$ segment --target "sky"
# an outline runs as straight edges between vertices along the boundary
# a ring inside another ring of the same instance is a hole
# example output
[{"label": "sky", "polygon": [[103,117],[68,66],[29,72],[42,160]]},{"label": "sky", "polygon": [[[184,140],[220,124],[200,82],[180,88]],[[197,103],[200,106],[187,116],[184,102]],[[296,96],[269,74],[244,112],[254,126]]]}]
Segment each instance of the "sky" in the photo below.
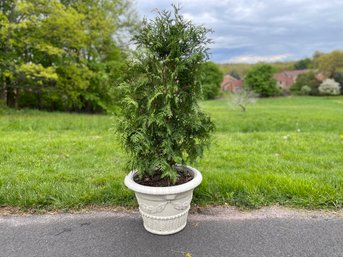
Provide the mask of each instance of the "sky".
[{"label": "sky", "polygon": [[171,10],[171,3],[181,4],[183,15],[197,25],[202,25],[215,31],[208,36],[215,42],[210,46],[211,60],[218,63],[245,63],[290,61],[310,57],[316,50],[327,52],[338,49],[343,49],[343,0],[181,0],[177,1],[157,0],[135,0],[135,6],[140,17],[152,18],[157,15],[153,10],[157,8],[161,10],[167,9]]}]

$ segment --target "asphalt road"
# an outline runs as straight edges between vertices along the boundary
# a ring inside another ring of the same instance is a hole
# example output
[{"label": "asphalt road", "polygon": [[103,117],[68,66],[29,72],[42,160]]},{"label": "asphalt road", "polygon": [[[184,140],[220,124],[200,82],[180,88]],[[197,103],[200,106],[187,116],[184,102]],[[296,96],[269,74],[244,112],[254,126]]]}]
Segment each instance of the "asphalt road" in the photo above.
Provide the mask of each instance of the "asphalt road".
[{"label": "asphalt road", "polygon": [[80,214],[37,215],[29,216],[0,216],[0,257],[63,256],[71,257],[76,256],[117,256],[121,257],[140,256],[185,256],[189,257],[204,256],[250,256],[261,256],[281,257],[285,256],[314,257],[343,257],[343,217],[317,217],[263,218],[234,219],[202,215],[190,215],[188,224],[184,230],[177,234],[169,236],[156,236],[145,231],[138,213],[128,213],[94,212],[96,213]]}]

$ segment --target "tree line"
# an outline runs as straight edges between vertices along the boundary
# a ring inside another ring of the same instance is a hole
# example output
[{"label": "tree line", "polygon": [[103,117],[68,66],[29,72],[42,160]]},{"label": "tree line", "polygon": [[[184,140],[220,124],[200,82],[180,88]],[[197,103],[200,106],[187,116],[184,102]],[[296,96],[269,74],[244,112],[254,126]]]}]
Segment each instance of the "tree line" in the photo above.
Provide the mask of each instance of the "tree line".
[{"label": "tree line", "polygon": [[279,88],[277,86],[275,78],[273,77],[277,70],[273,65],[261,63],[253,66],[248,70],[244,78],[245,86],[262,96],[274,96],[289,93],[300,95],[311,95],[315,96],[320,95],[336,95],[343,94],[343,51],[337,50],[328,53],[324,53],[317,51],[313,54],[312,58],[306,58],[298,61],[293,64],[293,70],[304,70],[308,71],[298,76],[295,83],[291,87],[289,92],[284,92]]},{"label": "tree line", "polygon": [[[129,39],[138,29],[140,25],[137,20],[136,14],[129,0],[0,0],[0,101],[9,107],[20,108],[34,108],[55,111],[104,112],[114,110],[121,97],[118,87],[127,74],[127,65],[130,60],[131,51],[128,45]],[[213,98],[218,95],[223,74],[214,63],[208,62],[203,67],[203,93],[205,99]]]},{"label": "tree line", "polygon": [[[0,101],[10,107],[19,108],[34,108],[55,111],[104,112],[114,110],[118,101],[122,98],[117,88],[128,74],[127,65],[130,61],[130,50],[128,46],[128,40],[137,30],[140,25],[137,20],[135,11],[128,0],[0,0]],[[289,66],[293,69],[308,69],[320,71],[328,78],[334,79],[343,89],[343,51],[336,51],[327,54],[316,52],[312,58],[308,58],[292,63],[285,63],[273,64],[273,68],[269,67],[253,68],[249,65],[244,65],[243,69],[249,69],[247,74],[231,71],[238,78],[245,74],[247,84],[256,84],[253,80],[263,80],[262,86],[267,90],[258,93],[267,96],[281,93],[270,85],[275,84],[272,78],[268,79],[262,77],[271,77],[273,72]],[[223,76],[222,67],[208,61],[202,66],[201,80],[204,99],[212,99],[220,94],[220,86]],[[314,79],[314,74],[299,75],[299,83],[293,87],[294,92],[303,92],[306,88],[302,91],[304,85],[311,87],[310,94],[316,94],[319,84]]]}]

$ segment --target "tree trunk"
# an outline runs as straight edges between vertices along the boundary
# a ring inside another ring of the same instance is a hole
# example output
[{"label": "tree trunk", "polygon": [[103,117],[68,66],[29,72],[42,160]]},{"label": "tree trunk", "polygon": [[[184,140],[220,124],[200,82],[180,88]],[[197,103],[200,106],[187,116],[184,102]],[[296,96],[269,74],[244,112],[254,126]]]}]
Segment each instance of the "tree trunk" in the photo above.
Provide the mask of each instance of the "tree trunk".
[{"label": "tree trunk", "polygon": [[239,103],[240,108],[241,106],[242,112],[246,112],[246,107],[244,105],[240,104]]},{"label": "tree trunk", "polygon": [[6,84],[5,80],[4,80],[1,86],[0,91],[0,101],[4,103],[4,105],[7,101],[7,96],[6,98],[7,94],[6,89]]},{"label": "tree trunk", "polygon": [[12,88],[8,88],[7,91],[7,106],[13,108],[14,108],[16,104],[15,97],[14,89]]},{"label": "tree trunk", "polygon": [[11,82],[9,78],[6,78],[7,90],[7,97],[6,95],[7,101],[7,106],[12,108],[16,108],[17,106],[17,102],[16,89],[13,84],[11,86]]}]

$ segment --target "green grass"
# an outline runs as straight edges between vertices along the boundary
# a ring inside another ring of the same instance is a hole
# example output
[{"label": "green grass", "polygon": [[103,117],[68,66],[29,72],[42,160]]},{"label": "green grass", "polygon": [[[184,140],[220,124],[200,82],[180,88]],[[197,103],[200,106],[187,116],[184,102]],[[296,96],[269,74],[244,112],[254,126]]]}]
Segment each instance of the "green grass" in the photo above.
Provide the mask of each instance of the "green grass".
[{"label": "green grass", "polygon": [[[228,204],[251,208],[274,204],[310,208],[324,208],[337,209],[343,207],[343,141],[340,137],[343,132],[343,97],[291,97],[283,98],[260,99],[257,103],[248,107],[248,111],[244,113],[228,104],[225,100],[210,101],[202,103],[205,110],[210,113],[214,120],[217,128],[212,145],[203,158],[193,165],[203,173],[204,181],[195,193],[194,203],[202,205],[209,204]],[[3,110],[0,114],[0,206],[7,206],[38,210],[81,208],[88,205],[109,206],[136,206],[133,193],[126,189],[122,182],[127,172],[124,167],[126,155],[121,149],[112,129],[115,120],[110,116]]]}]

